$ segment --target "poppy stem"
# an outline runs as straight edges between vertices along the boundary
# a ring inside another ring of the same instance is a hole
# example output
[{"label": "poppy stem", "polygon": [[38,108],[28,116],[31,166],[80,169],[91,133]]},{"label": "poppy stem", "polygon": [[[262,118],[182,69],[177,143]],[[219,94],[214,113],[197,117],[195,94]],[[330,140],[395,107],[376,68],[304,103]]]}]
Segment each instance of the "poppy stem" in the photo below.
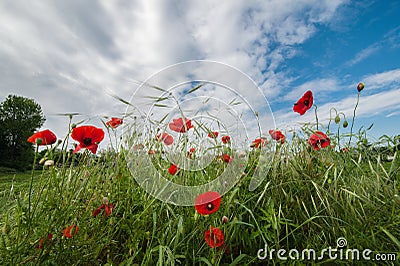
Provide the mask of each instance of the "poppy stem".
[{"label": "poppy stem", "polygon": [[330,116],[328,126],[327,133],[331,132],[330,131],[330,126],[332,119],[332,110],[334,110],[336,114],[337,117],[338,113],[336,109],[337,108],[332,107],[330,110]]},{"label": "poppy stem", "polygon": [[317,105],[314,104],[315,110],[316,123],[317,131],[319,128],[319,124],[317,112],[317,107],[318,109]]},{"label": "poppy stem", "polygon": [[35,169],[37,158],[37,157],[39,146],[40,145],[36,144],[34,160],[32,168],[31,177],[29,188],[28,201],[28,230],[31,224],[32,217],[31,216],[31,205],[32,205],[31,201],[31,197],[33,185],[33,182]]},{"label": "poppy stem", "polygon": [[353,114],[351,127],[350,132],[350,136],[348,144],[349,147],[350,145],[353,133],[351,132],[353,132],[353,128],[356,114],[356,110],[358,106],[360,97],[360,92],[359,90],[357,100],[354,110]]}]

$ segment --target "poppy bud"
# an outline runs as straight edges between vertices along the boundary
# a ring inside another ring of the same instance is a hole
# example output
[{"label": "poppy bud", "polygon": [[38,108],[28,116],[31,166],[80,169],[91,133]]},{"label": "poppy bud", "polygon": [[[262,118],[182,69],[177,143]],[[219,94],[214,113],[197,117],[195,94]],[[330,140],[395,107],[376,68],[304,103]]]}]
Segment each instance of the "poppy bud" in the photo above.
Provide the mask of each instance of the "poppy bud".
[{"label": "poppy bud", "polygon": [[340,117],[338,115],[334,118],[336,119],[334,120],[336,124],[339,124],[340,122]]},{"label": "poppy bud", "polygon": [[229,220],[227,216],[223,216],[222,219],[222,223],[226,224]]},{"label": "poppy bud", "polygon": [[54,160],[47,160],[44,162],[44,166],[54,166]]},{"label": "poppy bud", "polygon": [[343,123],[343,127],[346,128],[348,125],[348,123],[346,119]]},{"label": "poppy bud", "polygon": [[107,197],[103,197],[103,201],[102,199],[103,204],[108,204],[109,203],[109,199]]},{"label": "poppy bud", "polygon": [[361,92],[364,88],[364,84],[360,82],[357,87],[358,92]]},{"label": "poppy bud", "polygon": [[77,126],[74,122],[71,126],[72,129],[76,128],[76,126]]},{"label": "poppy bud", "polygon": [[60,138],[58,141],[58,144],[61,144],[62,142],[62,140]]}]

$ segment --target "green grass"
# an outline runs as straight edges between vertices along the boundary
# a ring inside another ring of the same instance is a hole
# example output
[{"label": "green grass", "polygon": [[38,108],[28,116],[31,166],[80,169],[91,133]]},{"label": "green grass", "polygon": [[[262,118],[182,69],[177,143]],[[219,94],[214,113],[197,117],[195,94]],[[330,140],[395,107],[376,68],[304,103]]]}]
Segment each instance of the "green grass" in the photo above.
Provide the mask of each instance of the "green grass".
[{"label": "green grass", "polygon": [[[0,215],[7,211],[8,207],[12,206],[16,198],[20,197],[28,191],[31,178],[31,172],[20,172],[9,170],[2,170],[0,173],[0,202],[1,206],[3,206],[0,210]],[[39,176],[41,171],[36,171],[34,176]]]},{"label": "green grass", "polygon": [[[31,201],[29,205],[30,173],[0,175],[0,202],[3,207],[1,213],[0,265],[30,264],[57,265],[191,265],[245,265],[273,263],[283,263],[276,256],[270,261],[260,261],[257,257],[257,251],[265,246],[276,249],[298,249],[313,248],[319,251],[330,246],[335,249],[338,237],[345,237],[349,248],[370,249],[377,253],[400,253],[400,208],[399,187],[400,176],[398,167],[400,159],[398,153],[394,162],[382,162],[379,155],[364,149],[354,149],[347,153],[337,152],[330,148],[318,151],[305,148],[293,155],[294,147],[287,143],[278,151],[265,181],[253,192],[248,191],[251,175],[244,176],[234,189],[223,196],[220,210],[207,217],[198,215],[193,207],[184,207],[165,204],[145,192],[132,177],[123,157],[112,152],[106,153],[100,161],[84,155],[77,167],[52,168],[34,172]],[[224,249],[212,249],[203,241],[204,233],[211,225],[221,228],[226,236]],[[102,204],[103,196],[116,206],[109,218],[100,215],[94,218],[91,212]],[[63,229],[73,224],[80,226],[78,233],[69,239],[62,236]],[[49,233],[53,233],[53,239],[45,242],[42,249],[38,250],[39,240],[46,237]],[[226,215],[230,222],[223,224],[221,218]],[[182,171],[177,178],[189,178]],[[316,263],[330,263],[329,258],[325,259]],[[293,264],[310,262],[288,261]],[[345,264],[349,261],[334,261]],[[249,162],[256,162],[253,156]]]}]

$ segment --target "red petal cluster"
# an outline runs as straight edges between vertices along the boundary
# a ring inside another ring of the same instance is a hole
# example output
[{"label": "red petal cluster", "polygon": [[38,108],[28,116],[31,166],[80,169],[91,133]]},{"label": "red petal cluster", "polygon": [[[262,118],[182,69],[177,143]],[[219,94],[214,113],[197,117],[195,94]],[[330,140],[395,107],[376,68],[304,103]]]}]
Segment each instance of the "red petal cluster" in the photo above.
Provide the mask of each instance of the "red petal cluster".
[{"label": "red petal cluster", "polygon": [[250,147],[255,148],[260,148],[266,146],[268,142],[266,138],[257,138],[251,143]]},{"label": "red petal cluster", "polygon": [[221,157],[224,162],[229,163],[233,160],[233,156],[232,158],[231,156],[227,154],[223,154]]},{"label": "red petal cluster", "polygon": [[222,142],[225,144],[229,143],[231,141],[231,137],[227,135],[226,136],[222,136]]},{"label": "red petal cluster", "polygon": [[114,208],[114,205],[110,203],[106,204],[103,204],[99,207],[92,212],[94,213],[92,213],[95,218],[99,213],[100,215],[101,210],[105,209],[104,210],[104,214],[107,218],[108,217],[111,215]]},{"label": "red petal cluster", "polygon": [[193,148],[190,148],[188,153],[187,156],[189,159],[192,159],[195,152],[195,148],[191,147]]},{"label": "red petal cluster", "polygon": [[212,226],[211,225],[210,229],[205,232],[204,237],[205,240],[208,245],[212,248],[214,248],[222,246],[224,243],[224,234],[222,230],[216,227]]},{"label": "red petal cluster", "polygon": [[298,113],[301,115],[303,115],[312,107],[313,103],[313,96],[312,91],[308,90],[297,102],[297,103],[294,104],[293,111]]},{"label": "red petal cluster", "polygon": [[214,132],[208,133],[208,137],[210,138],[214,138],[214,139],[218,137],[219,133],[215,131]]},{"label": "red petal cluster", "polygon": [[179,169],[177,165],[176,164],[172,164],[169,168],[168,171],[171,175],[175,175]]},{"label": "red petal cluster", "polygon": [[207,215],[215,213],[219,208],[221,203],[221,196],[218,192],[210,191],[211,192],[206,192],[197,196],[195,200],[195,207],[198,213],[202,215]]},{"label": "red petal cluster", "polygon": [[192,128],[193,128],[192,124],[190,119],[185,118],[184,117],[185,121],[184,123],[182,118],[177,118],[179,119],[174,119],[172,120],[174,121],[169,124],[169,128],[174,131],[179,133],[183,133],[187,131]]},{"label": "red petal cluster", "polygon": [[308,142],[312,147],[315,150],[320,150],[320,148],[325,148],[329,146],[330,144],[330,140],[328,136],[322,132],[321,131],[317,131],[311,135],[308,141]]},{"label": "red petal cluster", "polygon": [[284,143],[286,139],[284,134],[281,131],[277,130],[269,130],[269,133],[272,138],[273,139],[282,144]]},{"label": "red petal cluster", "polygon": [[[63,236],[67,238],[71,238],[78,233],[78,226],[76,225],[77,226],[73,225],[70,225],[70,226],[63,230]],[[75,226],[75,232],[73,229]]]},{"label": "red petal cluster", "polygon": [[174,140],[172,136],[167,133],[162,133],[161,135],[161,133],[157,135],[156,138],[159,141],[163,141],[166,146],[167,144],[167,146],[172,144]]},{"label": "red petal cluster", "polygon": [[107,123],[106,121],[106,126],[114,128],[116,128],[123,123],[123,120],[119,118],[113,117],[112,116],[111,121],[110,119]]},{"label": "red petal cluster", "polygon": [[49,145],[55,143],[57,140],[57,138],[55,134],[51,131],[47,129],[46,130],[40,131],[36,133],[35,133],[27,139],[27,141],[34,144],[43,145]]},{"label": "red petal cluster", "polygon": [[89,150],[95,155],[98,147],[98,143],[104,139],[104,133],[103,129],[94,127],[95,126],[81,126],[73,129],[72,132],[71,137],[75,140],[79,142],[79,144],[78,144],[73,152],[74,153],[78,152],[79,150],[83,148],[87,148]]}]

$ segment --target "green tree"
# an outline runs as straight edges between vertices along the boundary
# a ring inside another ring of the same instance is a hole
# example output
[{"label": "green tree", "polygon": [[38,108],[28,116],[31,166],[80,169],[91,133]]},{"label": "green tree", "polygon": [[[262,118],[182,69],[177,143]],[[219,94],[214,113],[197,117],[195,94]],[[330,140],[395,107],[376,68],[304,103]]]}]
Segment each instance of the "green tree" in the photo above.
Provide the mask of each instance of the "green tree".
[{"label": "green tree", "polygon": [[40,105],[36,103],[33,99],[29,99],[21,96],[9,95],[4,101],[0,103],[0,165],[2,166],[14,168],[22,170],[25,169],[31,165],[33,161],[34,151],[31,143],[27,143],[27,139],[33,134],[35,130],[41,127],[45,121],[45,116],[44,116]]}]

